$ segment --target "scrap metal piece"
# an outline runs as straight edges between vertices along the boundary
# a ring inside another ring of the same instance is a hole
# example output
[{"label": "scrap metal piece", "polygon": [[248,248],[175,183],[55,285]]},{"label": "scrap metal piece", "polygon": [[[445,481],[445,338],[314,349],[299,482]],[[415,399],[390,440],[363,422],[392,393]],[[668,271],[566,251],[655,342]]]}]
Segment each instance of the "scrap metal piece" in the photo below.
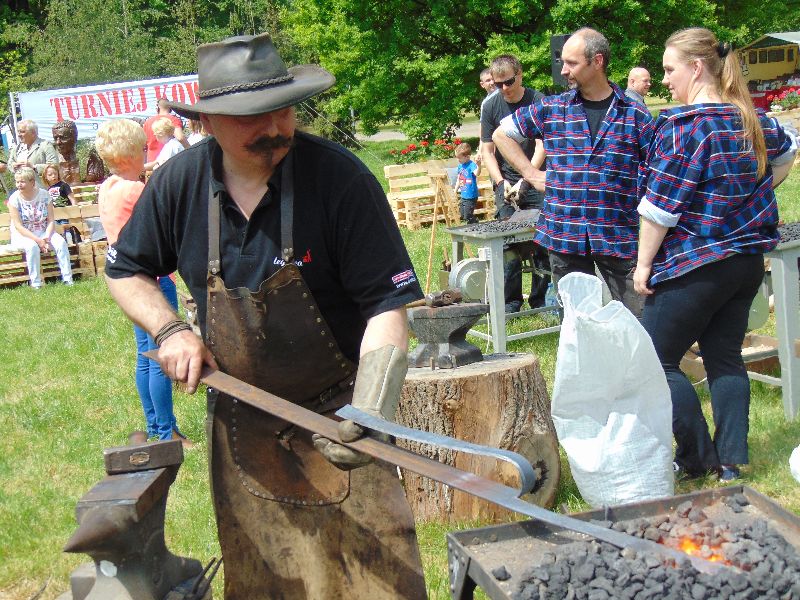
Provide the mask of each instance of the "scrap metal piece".
[{"label": "scrap metal piece", "polygon": [[148,443],[118,447],[107,448],[103,450],[106,473],[110,475],[129,472],[154,469],[179,465],[183,462],[184,456],[181,440],[166,440]]},{"label": "scrap metal piece", "polygon": [[427,432],[407,427],[397,423],[373,416],[350,405],[346,405],[334,413],[341,418],[353,421],[361,426],[376,432],[402,439],[471,454],[489,457],[511,463],[517,470],[520,477],[520,488],[517,492],[517,496],[530,492],[536,483],[536,475],[532,466],[522,455],[510,451],[464,441],[435,433]]}]

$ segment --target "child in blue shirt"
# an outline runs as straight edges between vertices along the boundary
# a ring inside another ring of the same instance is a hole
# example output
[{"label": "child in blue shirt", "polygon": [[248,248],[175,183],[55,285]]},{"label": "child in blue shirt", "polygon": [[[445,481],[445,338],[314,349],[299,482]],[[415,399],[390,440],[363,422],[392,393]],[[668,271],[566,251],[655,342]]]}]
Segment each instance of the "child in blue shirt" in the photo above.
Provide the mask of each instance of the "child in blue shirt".
[{"label": "child in blue shirt", "polygon": [[455,154],[459,162],[457,169],[457,180],[454,190],[456,194],[460,194],[459,211],[462,222],[470,224],[477,223],[477,219],[474,215],[478,197],[478,191],[477,178],[480,173],[480,166],[471,160],[471,155],[472,147],[467,143],[461,143],[455,149]]}]

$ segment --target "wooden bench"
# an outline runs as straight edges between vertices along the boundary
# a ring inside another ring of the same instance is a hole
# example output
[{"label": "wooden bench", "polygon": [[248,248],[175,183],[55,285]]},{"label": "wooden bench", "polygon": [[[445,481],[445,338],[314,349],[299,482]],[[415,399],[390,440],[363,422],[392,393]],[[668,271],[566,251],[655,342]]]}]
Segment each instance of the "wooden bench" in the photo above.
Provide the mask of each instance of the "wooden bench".
[{"label": "wooden bench", "polygon": [[[0,213],[0,287],[24,284],[30,281],[24,254],[21,250],[9,246],[10,238],[10,213]],[[85,241],[77,244],[73,243],[69,244],[69,249],[73,276],[85,275],[90,276],[96,275],[95,254],[102,251],[104,260],[104,249],[99,248],[100,244],[105,247],[105,243]],[[74,206],[55,208],[54,219],[69,221],[66,225],[57,226],[62,232],[65,226],[75,225],[84,240],[89,240],[89,229],[83,219],[99,215],[96,204],[92,206]],[[52,251],[41,256],[41,271],[43,280],[61,277],[55,255]]]},{"label": "wooden bench", "polygon": [[[387,196],[398,225],[414,230],[437,221],[443,221],[450,226],[459,223],[459,200],[453,189],[447,170],[456,168],[458,161],[454,158],[399,165],[388,165],[383,168],[389,185]],[[487,173],[482,173],[478,179],[479,197],[475,212],[478,217],[487,216],[493,218],[495,206],[491,182]]]},{"label": "wooden bench", "polygon": [[80,185],[71,186],[75,198],[78,205],[89,204],[97,204],[98,188],[98,184],[82,184]]}]

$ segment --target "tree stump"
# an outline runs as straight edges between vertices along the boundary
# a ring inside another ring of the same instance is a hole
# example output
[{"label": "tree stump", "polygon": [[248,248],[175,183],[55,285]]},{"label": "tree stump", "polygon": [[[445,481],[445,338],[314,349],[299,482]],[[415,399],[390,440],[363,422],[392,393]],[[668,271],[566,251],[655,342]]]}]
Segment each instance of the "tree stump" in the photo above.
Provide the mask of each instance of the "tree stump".
[{"label": "tree stump", "polygon": [[[557,440],[550,412],[550,401],[537,356],[529,354],[495,354],[486,356],[483,361],[453,369],[410,368],[406,378],[397,413],[397,421],[407,426],[497,448],[510,450],[525,456],[534,467],[538,480],[533,492],[522,497],[540,506],[551,506],[555,498],[560,472],[560,464]],[[508,520],[514,514],[493,504],[405,470],[403,474],[407,498],[417,519],[450,522],[478,519],[485,522]],[[407,449],[458,468],[518,488],[519,479],[515,468],[504,461],[441,449],[428,445],[398,440],[398,444]]]}]

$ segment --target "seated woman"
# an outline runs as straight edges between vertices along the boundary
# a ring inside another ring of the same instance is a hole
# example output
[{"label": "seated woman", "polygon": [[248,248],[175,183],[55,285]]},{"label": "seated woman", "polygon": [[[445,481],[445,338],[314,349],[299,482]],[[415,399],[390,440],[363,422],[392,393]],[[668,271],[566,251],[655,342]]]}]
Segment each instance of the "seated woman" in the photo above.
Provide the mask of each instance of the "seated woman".
[{"label": "seated woman", "polygon": [[170,158],[184,150],[183,145],[174,137],[175,125],[168,117],[162,117],[153,122],[152,129],[153,133],[158,141],[164,145],[154,161],[149,162],[144,165],[145,170],[150,171],[156,169]]},{"label": "seated woman", "polygon": [[54,208],[48,192],[38,187],[35,182],[36,178],[34,170],[29,167],[20,167],[14,175],[16,191],[12,193],[7,203],[13,228],[12,245],[24,251],[29,274],[31,288],[38,289],[42,288],[41,265],[41,254],[51,251],[55,251],[62,278],[66,285],[73,285],[73,280],[68,247],[64,238],[54,231]]},{"label": "seated woman", "polygon": [[[99,128],[95,142],[95,147],[112,174],[101,185],[98,192],[100,218],[110,244],[115,243],[121,230],[128,221],[145,185],[139,179],[144,168],[146,136],[141,126],[128,119],[117,119],[106,122]],[[161,440],[181,439],[185,449],[194,445],[179,432],[173,410],[172,386],[170,381],[162,371],[158,363],[143,356],[142,352],[157,349],[155,342],[143,329],[134,324],[134,331],[137,348],[137,359],[135,382],[146,420],[147,436]],[[164,295],[172,307],[177,311],[177,293],[174,281],[169,274],[158,278],[158,283]]]}]

